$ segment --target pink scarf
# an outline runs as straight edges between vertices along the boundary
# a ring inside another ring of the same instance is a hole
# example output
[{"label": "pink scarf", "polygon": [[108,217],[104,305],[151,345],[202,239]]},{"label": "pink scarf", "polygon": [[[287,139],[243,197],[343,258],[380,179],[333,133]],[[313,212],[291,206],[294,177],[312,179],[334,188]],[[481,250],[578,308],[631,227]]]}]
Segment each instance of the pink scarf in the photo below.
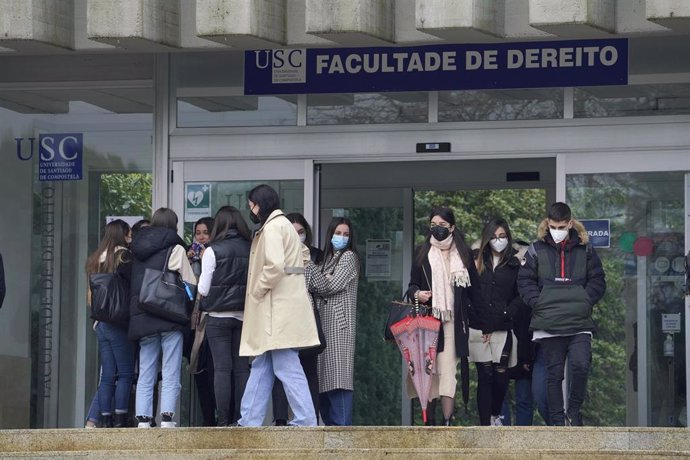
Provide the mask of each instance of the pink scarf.
[{"label": "pink scarf", "polygon": [[454,287],[459,286],[466,287],[470,286],[469,272],[465,266],[455,246],[452,233],[444,240],[440,242],[433,237],[429,240],[431,245],[428,256],[432,272],[432,315],[444,322],[453,320],[454,302]]}]

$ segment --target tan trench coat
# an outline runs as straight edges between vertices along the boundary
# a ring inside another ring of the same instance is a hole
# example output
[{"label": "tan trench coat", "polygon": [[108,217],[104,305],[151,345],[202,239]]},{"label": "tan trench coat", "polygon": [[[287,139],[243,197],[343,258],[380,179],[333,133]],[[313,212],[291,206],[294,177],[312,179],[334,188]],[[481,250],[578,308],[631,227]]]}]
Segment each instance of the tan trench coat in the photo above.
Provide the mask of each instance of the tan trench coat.
[{"label": "tan trench coat", "polygon": [[252,243],[249,264],[244,319],[239,352],[240,356],[257,356],[271,350],[293,348],[305,348],[319,345],[319,340],[314,316],[306,286],[304,274],[303,246],[291,222],[283,216],[282,210],[275,210],[256,234]]}]

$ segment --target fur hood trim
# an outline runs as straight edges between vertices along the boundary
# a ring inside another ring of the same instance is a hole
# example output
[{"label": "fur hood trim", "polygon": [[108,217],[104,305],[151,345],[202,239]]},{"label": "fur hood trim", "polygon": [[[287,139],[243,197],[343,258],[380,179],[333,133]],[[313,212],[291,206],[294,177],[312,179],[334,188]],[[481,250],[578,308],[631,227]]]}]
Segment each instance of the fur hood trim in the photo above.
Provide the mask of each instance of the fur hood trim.
[{"label": "fur hood trim", "polygon": [[[573,225],[572,230],[575,230],[580,240],[579,244],[586,245],[589,241],[588,234],[583,224],[579,221],[573,218]],[[538,232],[537,236],[539,240],[543,241],[548,232],[548,219],[545,218],[538,226]]]}]

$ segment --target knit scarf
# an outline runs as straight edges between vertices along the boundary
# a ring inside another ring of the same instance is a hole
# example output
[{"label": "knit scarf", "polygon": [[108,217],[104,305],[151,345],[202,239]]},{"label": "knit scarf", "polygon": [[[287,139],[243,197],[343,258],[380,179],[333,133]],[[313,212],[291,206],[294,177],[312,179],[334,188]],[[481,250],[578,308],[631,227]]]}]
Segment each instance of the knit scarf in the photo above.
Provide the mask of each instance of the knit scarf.
[{"label": "knit scarf", "polygon": [[430,241],[431,246],[428,254],[428,258],[432,273],[432,315],[444,322],[453,320],[454,302],[454,287],[468,287],[470,283],[469,273],[462,260],[453,240],[453,234],[441,242],[432,237]]}]

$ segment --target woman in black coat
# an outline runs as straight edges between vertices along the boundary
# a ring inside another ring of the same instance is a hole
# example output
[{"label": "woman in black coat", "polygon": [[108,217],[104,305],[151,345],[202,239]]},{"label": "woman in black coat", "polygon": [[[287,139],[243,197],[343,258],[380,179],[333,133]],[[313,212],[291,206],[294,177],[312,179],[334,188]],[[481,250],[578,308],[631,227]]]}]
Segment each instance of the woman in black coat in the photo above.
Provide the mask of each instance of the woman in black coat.
[{"label": "woman in black coat", "polygon": [[513,332],[515,322],[524,306],[518,294],[516,283],[520,262],[516,256],[517,252],[513,247],[513,239],[507,222],[501,218],[491,220],[483,229],[481,242],[475,261],[480,277],[484,302],[483,309],[473,305],[469,313],[470,322],[469,347],[470,360],[476,364],[478,376],[477,401],[481,425],[502,426],[501,410],[509,381],[508,368],[517,365],[517,341]]},{"label": "woman in black coat", "polygon": [[454,399],[457,385],[456,374],[458,357],[462,362],[461,373],[463,397],[467,398],[467,391],[469,378],[467,370],[468,344],[468,308],[470,304],[481,306],[482,302],[479,278],[470,250],[456,224],[455,216],[449,208],[440,207],[432,210],[429,219],[430,231],[424,243],[418,248],[416,257],[412,265],[408,293],[409,297],[418,300],[420,304],[431,305],[433,316],[440,320],[442,324],[439,339],[436,367],[430,399],[440,396],[445,425],[450,425],[454,410]]}]

